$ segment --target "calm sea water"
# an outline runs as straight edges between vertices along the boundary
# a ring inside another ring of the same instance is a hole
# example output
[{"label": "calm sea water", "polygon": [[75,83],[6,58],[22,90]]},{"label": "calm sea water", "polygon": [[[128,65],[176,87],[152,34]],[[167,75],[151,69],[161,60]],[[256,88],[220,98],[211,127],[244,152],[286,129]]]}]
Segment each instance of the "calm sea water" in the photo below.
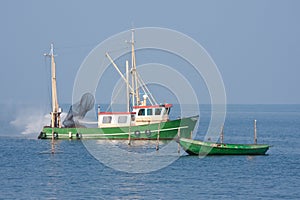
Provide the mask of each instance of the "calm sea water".
[{"label": "calm sea water", "polygon": [[[81,141],[59,141],[56,145],[56,154],[50,154],[51,145],[50,141],[36,139],[38,132],[37,128],[41,122],[37,118],[27,119],[19,118],[19,113],[10,106],[1,106],[0,119],[0,199],[148,199],[215,199],[219,198],[226,199],[300,199],[299,187],[300,183],[300,105],[229,105],[225,125],[225,142],[253,143],[253,120],[258,119],[258,142],[273,145],[266,156],[212,156],[201,159],[196,156],[183,155],[166,167],[149,173],[129,173],[118,171],[108,167],[93,157],[85,147]],[[205,133],[209,119],[209,111],[203,109],[197,137],[201,138]],[[110,157],[109,153],[103,156]]]}]

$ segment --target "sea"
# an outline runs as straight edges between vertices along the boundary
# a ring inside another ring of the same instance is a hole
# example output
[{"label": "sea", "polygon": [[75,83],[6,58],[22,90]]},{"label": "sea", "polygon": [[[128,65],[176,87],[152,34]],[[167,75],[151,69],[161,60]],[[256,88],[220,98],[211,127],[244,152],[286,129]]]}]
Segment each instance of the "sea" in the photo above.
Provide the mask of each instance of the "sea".
[{"label": "sea", "polygon": [[[155,151],[155,144],[136,144],[132,147],[121,148],[122,156],[116,156],[118,149],[104,148],[102,154],[97,155],[92,152],[90,147],[85,141],[77,140],[64,140],[52,142],[51,140],[38,140],[37,138],[43,123],[49,123],[49,111],[28,106],[0,105],[0,199],[273,199],[300,199],[300,105],[227,105],[226,119],[224,125],[224,143],[253,143],[253,122],[257,119],[257,142],[272,145],[265,156],[209,156],[203,157],[189,156],[177,147],[176,143],[169,146],[174,148],[174,152],[164,154],[164,148],[169,144],[161,144],[161,150]],[[211,111],[207,105],[200,112],[200,120],[195,134],[198,139],[204,138],[210,119]],[[147,158],[156,157],[160,161],[151,164]],[[111,143],[105,144],[103,141],[95,144],[102,147]],[[177,113],[175,106],[171,112]],[[132,152],[136,149],[140,149],[138,153]],[[141,171],[133,171],[137,168]],[[132,150],[125,154],[128,149]],[[113,164],[108,162],[117,161]]]}]

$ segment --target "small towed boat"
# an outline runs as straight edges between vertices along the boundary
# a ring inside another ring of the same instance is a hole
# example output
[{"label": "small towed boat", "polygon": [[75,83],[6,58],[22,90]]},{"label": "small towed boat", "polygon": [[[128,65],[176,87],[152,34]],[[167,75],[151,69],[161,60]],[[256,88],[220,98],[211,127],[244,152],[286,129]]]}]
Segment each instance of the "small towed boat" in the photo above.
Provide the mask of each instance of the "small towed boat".
[{"label": "small towed boat", "polygon": [[183,149],[190,155],[265,155],[268,150],[270,146],[271,145],[263,144],[257,144],[257,131],[256,120],[254,120],[254,144],[227,144],[223,142],[224,138],[223,128],[222,126],[220,138],[221,139],[221,143],[207,142],[196,140],[185,138],[179,138],[178,142]]},{"label": "small towed boat", "polygon": [[230,144],[220,143],[206,142],[184,138],[180,138],[179,143],[184,150],[185,151],[190,155],[265,155],[270,146],[266,144]]}]

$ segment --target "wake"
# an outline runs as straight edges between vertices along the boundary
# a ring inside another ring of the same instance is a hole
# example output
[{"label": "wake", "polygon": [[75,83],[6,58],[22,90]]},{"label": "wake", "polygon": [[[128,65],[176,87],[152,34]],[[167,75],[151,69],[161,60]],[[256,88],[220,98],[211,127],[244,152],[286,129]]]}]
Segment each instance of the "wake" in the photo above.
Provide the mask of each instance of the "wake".
[{"label": "wake", "polygon": [[[45,125],[50,125],[51,121],[51,117],[49,113],[47,114],[40,110],[36,110],[36,108],[24,108],[20,110],[19,110],[14,120],[10,121],[10,125],[17,129],[20,134],[23,135],[37,137],[39,133]],[[67,114],[68,113],[63,112],[62,114],[61,112],[61,120],[63,121]]]}]

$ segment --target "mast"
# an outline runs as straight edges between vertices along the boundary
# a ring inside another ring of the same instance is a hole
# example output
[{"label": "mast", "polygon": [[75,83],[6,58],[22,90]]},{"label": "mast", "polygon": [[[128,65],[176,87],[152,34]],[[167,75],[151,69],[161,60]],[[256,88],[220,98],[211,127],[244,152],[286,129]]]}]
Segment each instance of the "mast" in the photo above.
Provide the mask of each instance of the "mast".
[{"label": "mast", "polygon": [[56,77],[56,67],[54,57],[54,51],[53,44],[51,44],[50,54],[43,54],[51,58],[51,77],[52,95],[52,112],[50,113],[51,115],[51,126],[52,128],[57,127],[61,127],[61,122],[60,118],[61,110],[59,107],[57,96]]},{"label": "mast", "polygon": [[[134,29],[132,29],[132,37],[131,42],[132,58],[132,72],[131,70],[132,76],[132,87],[134,91],[133,95],[133,106],[140,105],[139,89],[138,84],[136,69],[135,51],[134,44]],[[136,101],[134,101],[135,98]]]},{"label": "mast", "polygon": [[256,124],[257,120],[255,118],[254,123],[254,144],[257,144],[257,122]]},{"label": "mast", "polygon": [[130,110],[129,99],[130,98],[129,95],[129,81],[128,83],[129,79],[129,72],[128,74],[129,68],[128,62],[126,59],[126,81],[127,79],[126,86],[126,102],[127,112],[131,111]]}]

